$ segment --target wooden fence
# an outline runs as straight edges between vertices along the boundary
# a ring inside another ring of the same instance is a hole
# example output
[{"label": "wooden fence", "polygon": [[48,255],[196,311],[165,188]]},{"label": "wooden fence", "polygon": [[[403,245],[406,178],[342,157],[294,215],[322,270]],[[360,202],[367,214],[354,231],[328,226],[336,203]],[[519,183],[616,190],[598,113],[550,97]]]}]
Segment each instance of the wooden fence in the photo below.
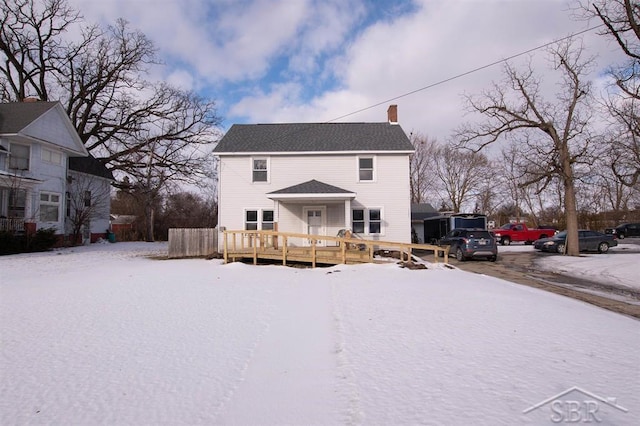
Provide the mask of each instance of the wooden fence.
[{"label": "wooden fence", "polygon": [[170,258],[203,257],[211,255],[217,252],[218,240],[218,232],[217,228],[169,228],[168,257]]}]

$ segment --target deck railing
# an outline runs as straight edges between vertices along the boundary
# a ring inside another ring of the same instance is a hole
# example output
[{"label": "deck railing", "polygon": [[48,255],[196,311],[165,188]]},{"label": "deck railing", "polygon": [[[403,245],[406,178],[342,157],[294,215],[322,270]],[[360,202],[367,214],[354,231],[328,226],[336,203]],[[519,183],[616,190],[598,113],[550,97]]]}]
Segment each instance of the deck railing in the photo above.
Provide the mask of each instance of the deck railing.
[{"label": "deck railing", "polygon": [[[288,261],[298,261],[311,263],[313,268],[318,263],[336,264],[359,263],[370,263],[375,261],[374,254],[377,250],[399,251],[399,259],[403,261],[410,261],[413,250],[433,251],[434,262],[438,263],[441,256],[444,263],[448,263],[448,257],[449,247],[442,247],[426,244],[416,244],[355,238],[325,236],[261,230],[224,230],[223,235],[223,254],[225,263],[240,258],[252,258],[255,265],[259,259],[282,260],[282,264],[286,265]],[[294,239],[298,242],[308,242],[304,246],[290,244]]]},{"label": "deck railing", "polygon": [[21,218],[0,218],[0,231],[11,232],[22,232],[25,230],[24,225],[25,221]]}]

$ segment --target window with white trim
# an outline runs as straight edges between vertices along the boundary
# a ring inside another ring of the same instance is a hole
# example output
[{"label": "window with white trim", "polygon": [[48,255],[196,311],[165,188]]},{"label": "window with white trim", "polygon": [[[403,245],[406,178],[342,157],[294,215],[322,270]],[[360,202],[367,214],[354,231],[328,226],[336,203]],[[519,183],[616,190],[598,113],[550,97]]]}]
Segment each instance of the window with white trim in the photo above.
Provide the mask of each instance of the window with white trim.
[{"label": "window with white trim", "polygon": [[258,228],[258,211],[256,210],[246,210],[245,213],[245,230],[257,230]]},{"label": "window with white trim", "polygon": [[352,212],[352,232],[361,234],[365,233],[365,225],[364,214],[366,212],[362,209],[353,209]]},{"label": "window with white trim", "polygon": [[46,162],[58,165],[62,165],[62,155],[60,152],[54,151],[44,148],[42,148],[41,155],[42,160]]},{"label": "window with white trim", "polygon": [[274,230],[274,210],[260,210],[257,209],[253,210],[245,210],[245,230]]},{"label": "window with white trim", "polygon": [[40,195],[39,213],[41,222],[59,222],[59,213],[61,198],[60,194],[55,193],[41,192]]},{"label": "window with white trim", "polygon": [[381,209],[368,209],[369,223],[369,234],[381,234]]},{"label": "window with white trim", "polygon": [[9,168],[15,170],[29,170],[30,162],[30,146],[26,145],[11,143],[9,149],[10,153]]},{"label": "window with white trim", "polygon": [[268,163],[269,163],[267,158],[252,158],[252,182],[268,182]]},{"label": "window with white trim", "polygon": [[272,210],[262,210],[262,218],[261,229],[264,230],[274,230],[274,211]]},{"label": "window with white trim", "polygon": [[363,181],[365,182],[370,181],[374,181],[375,176],[374,171],[374,157],[358,157],[358,165],[359,181]]},{"label": "window with white trim", "polygon": [[378,208],[371,208],[367,209],[352,209],[352,232],[367,235],[378,234],[382,234],[382,209]]}]

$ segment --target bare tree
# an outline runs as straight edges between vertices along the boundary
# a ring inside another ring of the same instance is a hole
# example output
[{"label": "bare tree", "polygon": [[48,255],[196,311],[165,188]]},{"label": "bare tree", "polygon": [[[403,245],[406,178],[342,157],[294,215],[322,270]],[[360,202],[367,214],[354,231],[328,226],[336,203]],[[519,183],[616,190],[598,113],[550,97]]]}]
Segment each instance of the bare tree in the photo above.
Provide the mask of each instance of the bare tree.
[{"label": "bare tree", "polygon": [[617,178],[621,183],[630,187],[635,186],[640,178],[640,2],[628,0],[597,0],[593,1],[580,1],[578,14],[583,17],[599,19],[604,25],[601,34],[615,41],[626,56],[627,60],[619,64],[613,64],[609,70],[609,74],[612,78],[614,84],[604,102],[612,118],[612,124],[607,136],[612,150],[613,158],[609,165]]},{"label": "bare tree", "polygon": [[66,206],[67,212],[66,226],[72,243],[76,244],[82,240],[83,229],[90,230],[91,221],[98,218],[103,218],[109,214],[108,203],[111,187],[109,182],[104,182],[93,177],[80,173],[72,173],[67,194]]},{"label": "bare tree", "polygon": [[159,219],[159,225],[156,231],[166,237],[168,234],[168,228],[214,228],[217,224],[217,206],[215,198],[211,197],[207,197],[194,193],[181,191],[167,196],[161,213]]},{"label": "bare tree", "polygon": [[437,154],[437,158],[434,171],[441,184],[444,195],[442,198],[450,204],[454,212],[460,212],[463,204],[478,195],[478,188],[480,188],[489,167],[489,162],[487,158],[484,154],[456,148],[451,146],[443,146],[438,149]]},{"label": "bare tree", "polygon": [[568,234],[567,241],[567,255],[579,255],[574,165],[583,162],[592,162],[591,139],[588,126],[591,120],[591,109],[587,106],[591,88],[590,82],[584,80],[592,60],[583,58],[583,47],[573,47],[569,41],[557,45],[549,50],[554,70],[560,74],[559,89],[555,96],[555,103],[546,101],[543,96],[540,79],[536,76],[531,66],[520,72],[508,63],[504,69],[505,80],[500,84],[494,83],[493,88],[476,97],[468,96],[467,100],[471,110],[483,115],[486,121],[476,125],[469,124],[460,128],[458,133],[463,145],[479,150],[509,135],[508,141],[518,143],[520,154],[528,163],[525,171],[529,178],[525,184],[541,182],[544,189],[556,176],[562,182],[564,189],[564,207]]},{"label": "bare tree", "polygon": [[[156,140],[181,141],[173,148],[187,151],[180,158],[193,160],[186,169],[183,164],[165,164],[173,168],[172,176],[191,181],[198,181],[204,174],[201,167],[210,147],[219,136],[216,130],[219,120],[216,115],[214,102],[165,84],[147,82],[148,67],[158,64],[154,45],[143,33],[130,29],[127,21],[119,20],[114,25],[103,28],[95,25],[80,27],[84,22],[78,13],[69,7],[66,0],[0,0],[0,8],[2,12],[0,36],[0,93],[3,101],[19,101],[28,96],[35,96],[44,101],[60,99],[88,150],[110,169],[134,175],[137,169],[146,169],[147,163],[139,163],[136,152],[148,150],[146,144],[154,144]],[[64,38],[72,28],[82,33],[79,41],[70,41]]]},{"label": "bare tree", "polygon": [[431,139],[419,133],[411,133],[410,139],[415,151],[411,156],[410,161],[410,186],[411,202],[416,204],[427,201],[427,195],[429,191],[433,191],[436,181],[436,177],[434,170],[435,159],[439,145],[435,139]]}]

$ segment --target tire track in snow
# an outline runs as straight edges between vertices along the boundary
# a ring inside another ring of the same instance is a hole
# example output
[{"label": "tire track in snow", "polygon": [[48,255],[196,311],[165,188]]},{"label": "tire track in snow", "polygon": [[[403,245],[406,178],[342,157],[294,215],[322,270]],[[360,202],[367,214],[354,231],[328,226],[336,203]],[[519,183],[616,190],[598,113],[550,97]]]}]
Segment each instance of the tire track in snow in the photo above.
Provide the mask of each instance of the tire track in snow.
[{"label": "tire track in snow", "polygon": [[256,353],[264,338],[268,333],[271,328],[274,316],[275,306],[270,303],[266,317],[263,321],[263,328],[257,335],[246,355],[246,357],[242,365],[238,371],[238,375],[233,382],[214,410],[212,417],[212,424],[222,424],[218,420],[220,416],[224,411],[228,404],[232,399],[238,389],[246,379],[247,373]]},{"label": "tire track in snow", "polygon": [[331,307],[336,336],[335,351],[337,358],[337,375],[338,391],[341,397],[346,399],[348,404],[348,410],[345,414],[345,424],[352,425],[359,425],[364,423],[364,414],[361,403],[360,391],[352,365],[346,350],[346,331],[342,314],[340,308],[339,297],[336,282],[331,282]]}]

